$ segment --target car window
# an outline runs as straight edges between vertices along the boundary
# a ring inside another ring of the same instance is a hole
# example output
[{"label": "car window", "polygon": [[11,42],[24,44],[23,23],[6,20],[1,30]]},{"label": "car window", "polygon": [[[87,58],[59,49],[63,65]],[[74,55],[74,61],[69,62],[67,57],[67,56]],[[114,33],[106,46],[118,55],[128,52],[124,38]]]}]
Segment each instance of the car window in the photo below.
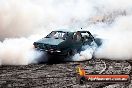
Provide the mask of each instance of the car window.
[{"label": "car window", "polygon": [[88,38],[91,36],[87,33],[81,33],[82,37],[84,41],[88,41]]},{"label": "car window", "polygon": [[81,34],[79,33],[74,33],[73,38],[75,41],[81,41],[82,37],[81,39]]},{"label": "car window", "polygon": [[81,33],[82,37],[87,36],[89,37],[89,34],[87,33]]},{"label": "car window", "polygon": [[63,37],[65,33],[57,32],[55,32],[57,33],[53,35],[53,37],[58,38],[63,38]]},{"label": "car window", "polygon": [[52,32],[48,35],[47,34],[46,38],[55,38],[62,39],[66,39],[67,37],[67,33],[65,32],[54,31]]}]

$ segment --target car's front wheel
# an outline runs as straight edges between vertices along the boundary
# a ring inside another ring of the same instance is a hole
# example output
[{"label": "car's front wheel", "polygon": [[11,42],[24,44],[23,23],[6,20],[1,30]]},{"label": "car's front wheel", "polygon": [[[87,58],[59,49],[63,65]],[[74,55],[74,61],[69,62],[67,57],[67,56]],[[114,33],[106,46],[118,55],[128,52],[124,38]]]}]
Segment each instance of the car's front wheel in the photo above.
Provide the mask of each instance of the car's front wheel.
[{"label": "car's front wheel", "polygon": [[69,56],[73,56],[78,53],[77,49],[71,49],[73,50],[69,50],[67,55]]}]

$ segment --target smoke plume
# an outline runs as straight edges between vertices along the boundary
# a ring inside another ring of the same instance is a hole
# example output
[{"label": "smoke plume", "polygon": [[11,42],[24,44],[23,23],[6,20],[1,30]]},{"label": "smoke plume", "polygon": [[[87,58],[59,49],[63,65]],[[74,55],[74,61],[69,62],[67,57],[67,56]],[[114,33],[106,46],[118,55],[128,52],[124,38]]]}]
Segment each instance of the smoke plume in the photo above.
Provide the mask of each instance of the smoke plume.
[{"label": "smoke plume", "polygon": [[99,34],[102,39],[104,39],[103,44],[96,52],[96,57],[101,58],[117,59],[123,60],[130,59],[132,58],[131,51],[132,53],[132,48],[131,43],[132,45],[132,38],[131,40],[132,34],[132,29],[131,31],[132,25],[132,23],[130,21],[132,20],[132,16],[121,16],[123,17],[118,17],[112,25],[108,28],[108,27],[104,30],[105,29],[101,30],[100,29],[100,34]]},{"label": "smoke plume", "polygon": [[[87,47],[85,51],[83,51],[79,54],[77,54],[73,60],[78,60],[76,61],[90,59],[92,56],[93,51],[94,53],[96,58],[123,59],[121,60],[127,59],[131,59],[132,57],[131,53],[132,51],[132,38],[131,40],[132,30],[131,31],[132,26],[131,22],[132,16],[132,1],[130,0],[69,0],[71,1],[65,0],[11,0],[0,0],[0,55],[0,63],[3,64],[28,64],[34,62],[36,62],[39,57],[41,56],[41,52],[38,52],[34,50],[33,46],[33,42],[40,38],[44,37],[46,34],[53,30],[60,29],[58,28],[66,29],[77,30],[81,28],[81,27],[85,30],[89,30],[99,38],[101,38],[103,42],[101,46],[95,51],[94,52],[91,48]],[[34,35],[43,35],[38,37]]]}]

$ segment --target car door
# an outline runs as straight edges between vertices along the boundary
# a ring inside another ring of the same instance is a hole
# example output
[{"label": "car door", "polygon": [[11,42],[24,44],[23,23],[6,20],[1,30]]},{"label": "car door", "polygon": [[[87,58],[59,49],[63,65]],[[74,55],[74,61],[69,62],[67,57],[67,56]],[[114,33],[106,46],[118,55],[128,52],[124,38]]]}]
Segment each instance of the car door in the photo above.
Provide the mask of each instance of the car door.
[{"label": "car door", "polygon": [[81,47],[83,43],[82,42],[82,37],[80,32],[77,32],[73,34],[73,49],[75,49],[79,50]]}]

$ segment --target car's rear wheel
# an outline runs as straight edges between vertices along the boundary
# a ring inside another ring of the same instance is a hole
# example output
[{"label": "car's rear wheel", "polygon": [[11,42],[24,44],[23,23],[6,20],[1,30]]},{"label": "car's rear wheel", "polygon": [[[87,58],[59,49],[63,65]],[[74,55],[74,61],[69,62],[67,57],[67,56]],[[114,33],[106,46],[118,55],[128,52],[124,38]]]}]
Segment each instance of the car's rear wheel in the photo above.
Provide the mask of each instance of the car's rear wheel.
[{"label": "car's rear wheel", "polygon": [[77,54],[77,49],[72,49],[71,51],[70,49],[67,55],[70,56],[75,56],[73,55]]}]

